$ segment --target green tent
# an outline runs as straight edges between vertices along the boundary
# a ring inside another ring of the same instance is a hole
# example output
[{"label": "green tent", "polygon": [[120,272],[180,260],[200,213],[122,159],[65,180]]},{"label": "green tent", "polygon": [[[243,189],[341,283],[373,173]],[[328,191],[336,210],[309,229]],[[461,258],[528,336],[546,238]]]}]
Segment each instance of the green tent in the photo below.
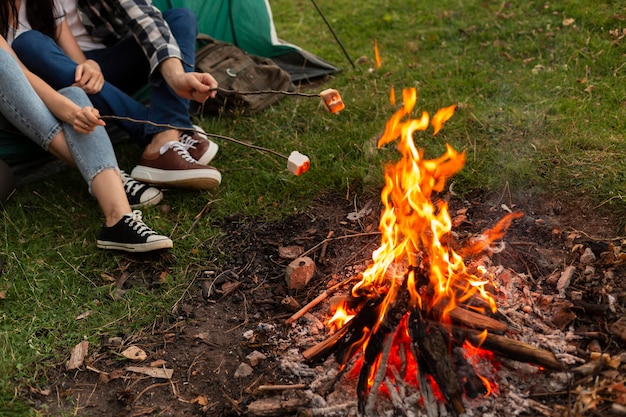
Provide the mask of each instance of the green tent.
[{"label": "green tent", "polygon": [[340,69],[319,57],[297,46],[284,41],[277,36],[273,20],[272,12],[268,0],[153,0],[154,5],[161,10],[177,7],[185,7],[191,9],[198,18],[199,31],[220,40],[234,44],[250,54],[270,58],[290,74],[293,82],[311,79],[337,72]]}]

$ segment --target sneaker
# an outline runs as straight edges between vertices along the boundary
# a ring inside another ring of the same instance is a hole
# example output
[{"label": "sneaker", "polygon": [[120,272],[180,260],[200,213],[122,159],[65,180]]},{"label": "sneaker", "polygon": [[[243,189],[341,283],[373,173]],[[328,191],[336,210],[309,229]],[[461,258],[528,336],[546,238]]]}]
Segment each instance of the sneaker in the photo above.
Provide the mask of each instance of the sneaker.
[{"label": "sneaker", "polygon": [[112,227],[103,226],[97,239],[97,247],[103,249],[121,250],[131,252],[145,252],[173,247],[173,243],[170,238],[158,234],[147,226],[142,220],[142,212],[135,209],[132,213],[125,215]]},{"label": "sneaker", "polygon": [[156,205],[163,199],[163,193],[159,189],[138,181],[133,178],[121,169],[120,172],[124,188],[130,207],[134,209],[144,206]]},{"label": "sneaker", "polygon": [[199,163],[190,155],[185,146],[179,142],[172,141],[165,144],[160,150],[160,155],[154,159],[141,158],[138,165],[131,171],[131,176],[137,180],[152,184],[176,187],[199,189],[213,189],[217,188],[221,181],[221,175],[218,170],[210,166],[206,166]]},{"label": "sneaker", "polygon": [[203,129],[197,125],[192,125],[196,132],[186,131],[180,131],[179,136],[179,140],[187,149],[190,155],[199,163],[203,165],[208,165],[213,159],[217,153],[219,148],[217,144],[208,139],[207,135],[202,133]]}]

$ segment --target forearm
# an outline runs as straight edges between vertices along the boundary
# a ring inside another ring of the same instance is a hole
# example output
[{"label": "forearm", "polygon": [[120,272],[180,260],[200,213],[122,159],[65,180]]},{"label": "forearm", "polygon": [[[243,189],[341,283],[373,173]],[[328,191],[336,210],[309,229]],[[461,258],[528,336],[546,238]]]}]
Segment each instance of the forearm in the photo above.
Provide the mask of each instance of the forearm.
[{"label": "forearm", "polygon": [[170,85],[172,85],[173,81],[177,77],[185,73],[182,63],[181,59],[170,57],[161,62],[158,68],[162,76],[166,82]]}]

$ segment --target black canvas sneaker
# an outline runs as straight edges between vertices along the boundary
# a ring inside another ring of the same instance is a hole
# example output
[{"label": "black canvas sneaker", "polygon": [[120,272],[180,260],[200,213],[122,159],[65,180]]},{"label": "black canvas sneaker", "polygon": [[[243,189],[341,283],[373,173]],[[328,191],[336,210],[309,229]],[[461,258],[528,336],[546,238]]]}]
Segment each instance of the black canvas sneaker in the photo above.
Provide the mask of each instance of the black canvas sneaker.
[{"label": "black canvas sneaker", "polygon": [[133,178],[124,171],[120,170],[123,185],[129,204],[132,209],[158,204],[163,199],[163,193],[157,188],[138,181]]},{"label": "black canvas sneaker", "polygon": [[158,234],[147,226],[142,220],[142,212],[135,209],[132,213],[125,215],[112,227],[103,226],[97,239],[97,247],[103,249],[123,250],[129,252],[145,252],[173,247],[173,243],[170,238]]}]

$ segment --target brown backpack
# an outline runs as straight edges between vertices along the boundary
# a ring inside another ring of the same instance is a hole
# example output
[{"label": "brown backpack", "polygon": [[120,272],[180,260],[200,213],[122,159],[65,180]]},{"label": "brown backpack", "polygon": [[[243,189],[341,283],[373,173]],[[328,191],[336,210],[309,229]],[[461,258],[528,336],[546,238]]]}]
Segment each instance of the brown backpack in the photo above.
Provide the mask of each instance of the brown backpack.
[{"label": "brown backpack", "polygon": [[215,98],[208,100],[197,109],[205,113],[216,113],[222,111],[231,112],[236,110],[246,114],[250,114],[262,111],[282,98],[284,94],[270,93],[258,93],[264,91],[293,91],[293,86],[289,73],[285,71],[268,58],[255,56],[247,53],[235,45],[215,39],[205,34],[199,34],[198,39],[199,46],[196,53],[196,71],[209,73],[219,82],[219,89]]}]

